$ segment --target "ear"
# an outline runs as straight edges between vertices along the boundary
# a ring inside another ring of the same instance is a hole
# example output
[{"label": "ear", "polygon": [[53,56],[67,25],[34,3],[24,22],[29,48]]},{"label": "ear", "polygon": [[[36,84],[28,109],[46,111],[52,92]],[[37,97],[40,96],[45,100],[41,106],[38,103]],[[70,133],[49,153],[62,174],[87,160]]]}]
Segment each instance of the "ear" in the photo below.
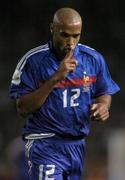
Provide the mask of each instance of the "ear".
[{"label": "ear", "polygon": [[52,35],[53,32],[53,23],[50,23],[50,31]]}]

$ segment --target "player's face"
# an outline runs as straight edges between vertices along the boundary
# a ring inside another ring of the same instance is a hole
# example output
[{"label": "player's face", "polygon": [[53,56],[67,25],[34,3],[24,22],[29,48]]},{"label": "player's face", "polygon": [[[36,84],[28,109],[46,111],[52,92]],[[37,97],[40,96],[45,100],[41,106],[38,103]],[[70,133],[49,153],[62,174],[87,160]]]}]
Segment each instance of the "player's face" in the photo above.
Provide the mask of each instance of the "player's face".
[{"label": "player's face", "polygon": [[53,44],[57,54],[60,57],[64,57],[70,49],[73,49],[74,50],[76,46],[79,41],[81,33],[81,28],[82,26],[80,22],[72,25],[65,25],[57,24],[56,27],[53,27],[52,37],[53,41]]}]

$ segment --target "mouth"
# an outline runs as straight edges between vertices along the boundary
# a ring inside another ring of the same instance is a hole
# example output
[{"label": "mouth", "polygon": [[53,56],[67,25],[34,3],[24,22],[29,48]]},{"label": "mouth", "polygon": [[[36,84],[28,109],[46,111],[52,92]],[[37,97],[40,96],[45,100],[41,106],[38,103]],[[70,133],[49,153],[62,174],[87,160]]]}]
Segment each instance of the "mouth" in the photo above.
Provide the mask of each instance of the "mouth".
[{"label": "mouth", "polygon": [[74,48],[70,46],[66,46],[64,49],[64,52],[67,53],[72,50],[74,50]]}]

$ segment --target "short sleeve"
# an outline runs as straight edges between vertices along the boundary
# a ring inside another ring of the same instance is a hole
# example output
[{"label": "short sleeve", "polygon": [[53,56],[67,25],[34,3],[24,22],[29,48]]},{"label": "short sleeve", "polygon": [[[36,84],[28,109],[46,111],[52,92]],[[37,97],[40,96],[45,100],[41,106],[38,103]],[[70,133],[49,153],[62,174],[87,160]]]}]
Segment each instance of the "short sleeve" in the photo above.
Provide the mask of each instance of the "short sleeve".
[{"label": "short sleeve", "polygon": [[114,94],[120,90],[120,89],[116,82],[113,80],[109,71],[109,69],[102,55],[99,55],[99,71],[97,75],[97,80],[95,84],[95,97],[102,96],[100,95],[110,94],[110,95]]},{"label": "short sleeve", "polygon": [[24,59],[24,60],[21,65],[21,62],[19,62],[14,72],[11,83],[10,90],[10,97],[16,99],[25,94],[29,92],[30,92],[34,91],[37,87],[37,71],[34,64],[32,63],[32,59]]}]

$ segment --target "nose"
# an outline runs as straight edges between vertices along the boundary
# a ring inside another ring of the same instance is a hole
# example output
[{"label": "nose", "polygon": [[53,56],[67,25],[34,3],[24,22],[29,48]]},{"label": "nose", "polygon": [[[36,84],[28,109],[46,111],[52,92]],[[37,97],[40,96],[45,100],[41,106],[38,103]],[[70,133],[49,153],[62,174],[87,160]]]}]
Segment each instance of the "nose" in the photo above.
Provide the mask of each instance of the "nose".
[{"label": "nose", "polygon": [[75,45],[75,42],[73,37],[69,37],[67,43],[67,45],[71,47],[72,49]]}]

